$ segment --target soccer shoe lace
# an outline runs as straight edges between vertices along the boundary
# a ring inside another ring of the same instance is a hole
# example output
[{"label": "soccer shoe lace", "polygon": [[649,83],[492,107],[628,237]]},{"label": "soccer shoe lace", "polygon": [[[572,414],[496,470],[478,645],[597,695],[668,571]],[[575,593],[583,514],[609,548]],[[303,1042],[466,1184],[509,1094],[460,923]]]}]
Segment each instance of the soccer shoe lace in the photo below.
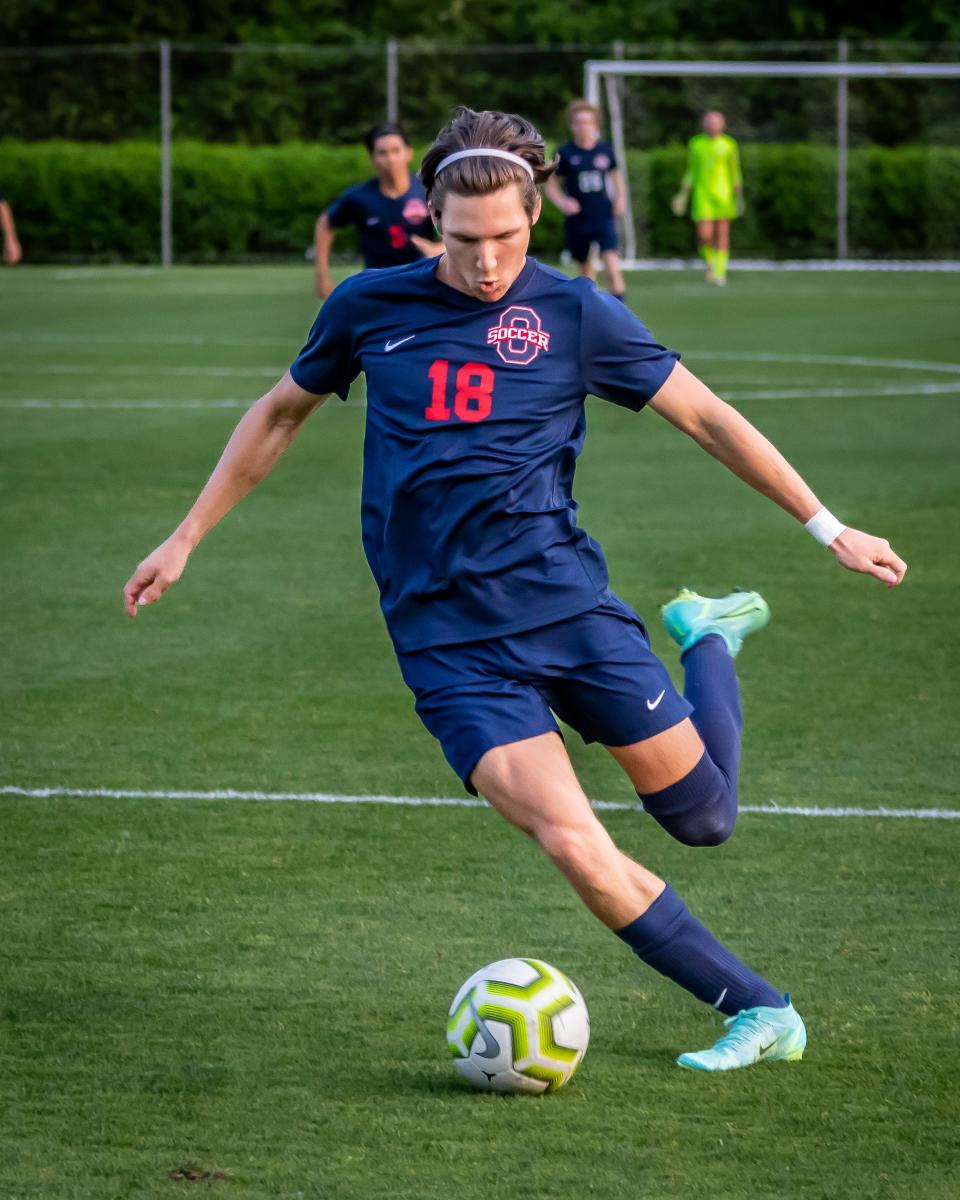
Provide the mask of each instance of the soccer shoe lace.
[{"label": "soccer shoe lace", "polygon": [[772,1030],[759,1016],[755,1010],[747,1010],[725,1019],[724,1024],[729,1030],[714,1046],[715,1050],[723,1050],[735,1053],[745,1048],[752,1047],[754,1042],[766,1035],[770,1037]]}]

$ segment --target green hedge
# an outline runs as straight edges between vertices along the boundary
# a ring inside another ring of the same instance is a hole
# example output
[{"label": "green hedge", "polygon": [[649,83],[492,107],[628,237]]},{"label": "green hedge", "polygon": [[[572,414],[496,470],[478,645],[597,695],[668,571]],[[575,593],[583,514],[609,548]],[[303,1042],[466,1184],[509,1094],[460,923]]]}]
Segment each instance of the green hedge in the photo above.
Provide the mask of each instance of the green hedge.
[{"label": "green hedge", "polygon": [[[178,260],[207,261],[300,255],[311,242],[315,217],[343,187],[370,174],[364,149],[299,143],[250,147],[183,141],[174,146],[174,244]],[[155,143],[18,142],[0,140],[0,180],[13,206],[28,261],[156,260],[159,240],[159,150]],[[854,255],[935,257],[960,254],[960,150],[949,148],[854,149],[849,158],[850,250]],[[742,147],[747,209],[734,234],[735,253],[783,258],[832,256],[835,252],[835,152],[827,146],[755,144]],[[659,256],[688,256],[695,246],[690,221],[673,218],[668,205],[683,173],[684,148],[672,145],[655,151],[629,153],[628,166],[635,207],[640,219],[639,252]],[[562,219],[549,202],[534,235],[534,253],[555,256],[562,247]],[[352,233],[338,233],[337,250],[348,253],[354,248]]]}]

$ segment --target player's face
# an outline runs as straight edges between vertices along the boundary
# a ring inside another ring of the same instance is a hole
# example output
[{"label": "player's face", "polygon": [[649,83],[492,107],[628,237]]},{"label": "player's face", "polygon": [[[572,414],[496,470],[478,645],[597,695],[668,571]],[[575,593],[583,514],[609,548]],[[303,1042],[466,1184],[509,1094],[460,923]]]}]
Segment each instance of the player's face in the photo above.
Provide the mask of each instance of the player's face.
[{"label": "player's face", "polygon": [[437,272],[440,279],[461,291],[484,300],[496,301],[506,293],[524,267],[532,227],[540,215],[540,198],[531,221],[523,205],[519,187],[512,183],[498,191],[482,196],[446,195],[442,217],[438,222],[446,251]]},{"label": "player's face", "polygon": [[598,139],[598,126],[595,116],[587,110],[579,110],[573,114],[570,125],[571,131],[575,142],[580,145],[589,147]]},{"label": "player's face", "polygon": [[374,142],[371,159],[378,176],[381,180],[388,181],[397,179],[405,173],[412,158],[412,148],[398,135],[391,134],[380,137]]},{"label": "player's face", "polygon": [[712,137],[718,136],[723,133],[725,125],[724,117],[722,113],[715,111],[705,113],[703,121],[703,126],[705,133]]}]

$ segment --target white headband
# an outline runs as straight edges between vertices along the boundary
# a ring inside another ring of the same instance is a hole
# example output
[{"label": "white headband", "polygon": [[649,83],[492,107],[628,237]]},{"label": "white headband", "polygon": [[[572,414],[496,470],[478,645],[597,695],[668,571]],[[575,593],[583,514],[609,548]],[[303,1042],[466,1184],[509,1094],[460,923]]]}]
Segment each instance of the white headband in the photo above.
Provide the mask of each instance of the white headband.
[{"label": "white headband", "polygon": [[491,157],[504,159],[519,165],[527,172],[531,179],[534,179],[534,172],[530,164],[523,158],[518,155],[508,151],[492,148],[471,148],[458,151],[447,156],[437,166],[434,173],[435,177],[445,168],[455,162],[464,158],[485,157]]}]

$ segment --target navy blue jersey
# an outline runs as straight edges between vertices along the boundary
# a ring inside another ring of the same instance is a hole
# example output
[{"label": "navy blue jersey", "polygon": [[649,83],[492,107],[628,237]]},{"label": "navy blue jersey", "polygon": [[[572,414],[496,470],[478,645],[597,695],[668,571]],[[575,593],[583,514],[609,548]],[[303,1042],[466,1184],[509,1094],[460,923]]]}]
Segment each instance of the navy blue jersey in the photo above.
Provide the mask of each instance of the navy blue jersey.
[{"label": "navy blue jersey", "polygon": [[573,223],[578,223],[585,229],[601,227],[612,215],[612,204],[607,184],[609,172],[616,169],[617,165],[612,146],[604,142],[598,142],[590,151],[570,142],[560,148],[558,152],[560,160],[557,173],[563,182],[564,191],[581,205],[581,212],[568,219]]},{"label": "navy blue jersey", "polygon": [[367,404],[361,520],[364,550],[381,594],[381,606],[397,650],[408,651],[520,632],[588,611],[607,597],[607,571],[601,547],[577,526],[572,489],[575,465],[585,436],[584,398],[589,392],[637,412],[659,390],[679,356],[660,346],[630,310],[584,278],[573,279],[530,258],[506,296],[494,303],[473,298],[437,280],[435,259],[392,270],[359,274],[339,285],[324,305],[290,373],[298,385],[312,393],[345,395],[360,370],[366,374]]},{"label": "navy blue jersey", "polygon": [[325,211],[331,226],[340,227],[353,224],[357,229],[360,250],[366,268],[382,268],[407,264],[423,258],[422,252],[409,240],[412,234],[432,239],[434,232],[427,205],[425,190],[420,180],[414,177],[408,190],[397,198],[384,195],[376,178],[348,188]]}]

